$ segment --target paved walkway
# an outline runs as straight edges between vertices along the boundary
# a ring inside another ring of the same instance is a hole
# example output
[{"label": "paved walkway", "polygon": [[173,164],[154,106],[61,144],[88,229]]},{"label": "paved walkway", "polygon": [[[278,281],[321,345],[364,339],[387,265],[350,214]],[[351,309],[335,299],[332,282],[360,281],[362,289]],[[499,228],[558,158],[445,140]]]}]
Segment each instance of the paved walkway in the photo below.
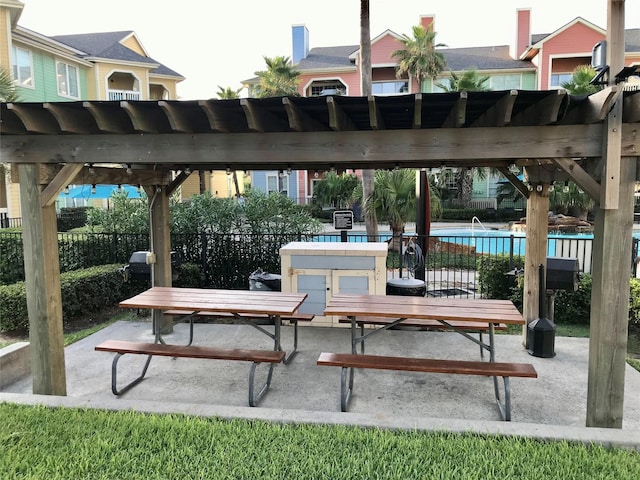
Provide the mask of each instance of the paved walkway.
[{"label": "paved walkway", "polygon": [[[640,450],[640,373],[627,365],[623,430],[585,428],[588,361],[588,339],[556,337],[554,358],[532,357],[524,350],[519,335],[497,335],[497,361],[532,363],[538,372],[539,379],[512,379],[512,423],[500,422],[494,399],[491,379],[483,377],[378,371],[357,371],[350,413],[339,412],[340,369],[331,367],[318,367],[315,363],[321,351],[345,352],[350,350],[349,331],[341,328],[300,327],[299,353],[288,366],[276,366],[272,387],[258,408],[247,408],[247,388],[249,367],[248,363],[154,357],[144,381],[121,397],[114,397],[110,390],[112,354],[94,351],[94,346],[106,339],[153,341],[149,322],[118,322],[95,334],[66,348],[67,397],[31,396],[31,379],[27,378],[7,387],[0,395],[0,401],[120,409],[262,419],[280,422],[333,423],[390,428],[484,432],[621,445]],[[390,331],[367,342],[368,353],[428,356],[438,358],[479,359],[479,348],[458,334],[438,332]],[[270,341],[255,329],[242,325],[197,324],[195,344],[215,344],[223,347],[268,348]],[[140,371],[143,358],[129,355],[120,360],[123,378],[134,378]],[[186,343],[189,325],[181,324],[165,339],[171,343]],[[283,347],[289,348],[292,337],[292,327],[283,327]]]}]

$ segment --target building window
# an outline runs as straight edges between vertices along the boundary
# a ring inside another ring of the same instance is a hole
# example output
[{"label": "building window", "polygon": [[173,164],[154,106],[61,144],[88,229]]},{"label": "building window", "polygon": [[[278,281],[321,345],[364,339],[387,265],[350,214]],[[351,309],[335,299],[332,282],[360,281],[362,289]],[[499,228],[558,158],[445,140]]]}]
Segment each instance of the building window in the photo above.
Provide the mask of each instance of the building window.
[{"label": "building window", "polygon": [[572,78],[572,73],[555,73],[550,75],[550,88],[561,88],[563,83],[571,82]]},{"label": "building window", "polygon": [[506,90],[517,89],[521,89],[521,74],[509,74],[507,75],[496,75],[490,77],[490,89],[494,91]]},{"label": "building window", "polygon": [[269,194],[273,192],[281,193],[288,196],[289,182],[289,175],[283,172],[276,174],[266,174],[266,193]]},{"label": "building window", "polygon": [[383,82],[372,82],[372,95],[395,95],[406,94],[409,90],[408,85],[408,81],[387,81]]},{"label": "building window", "polygon": [[330,80],[328,81],[314,81],[310,86],[309,91],[308,89],[309,96],[338,95],[346,95],[346,88],[344,84],[338,80]]},{"label": "building window", "polygon": [[14,80],[19,86],[26,87],[33,87],[33,72],[31,51],[14,46],[12,48],[12,57],[13,63],[12,67]]},{"label": "building window", "polygon": [[56,65],[57,76],[58,94],[64,96],[75,98],[79,98],[79,89],[78,70],[76,67],[61,62],[57,62]]}]

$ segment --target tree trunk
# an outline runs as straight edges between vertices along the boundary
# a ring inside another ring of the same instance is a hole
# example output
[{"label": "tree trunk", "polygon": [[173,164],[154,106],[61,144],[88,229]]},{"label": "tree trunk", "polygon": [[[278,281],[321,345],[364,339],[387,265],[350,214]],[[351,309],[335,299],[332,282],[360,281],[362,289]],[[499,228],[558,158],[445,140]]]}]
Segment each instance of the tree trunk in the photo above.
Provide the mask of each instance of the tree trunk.
[{"label": "tree trunk", "polygon": [[[360,60],[361,82],[361,95],[367,97],[371,95],[371,81],[372,77],[371,60],[370,26],[369,5],[369,0],[361,0],[360,29]],[[369,241],[376,241],[378,233],[376,213],[374,209],[366,209],[364,215],[366,230]],[[372,197],[374,190],[374,185],[375,171],[372,169],[364,169],[362,172],[363,192],[363,196],[366,201]]]},{"label": "tree trunk", "polygon": [[206,190],[206,172],[201,170],[198,171],[199,177],[199,190],[200,194],[203,194]]},{"label": "tree trunk", "polygon": [[471,201],[472,194],[473,188],[473,170],[466,167],[462,168],[458,171],[457,186],[458,184],[458,199],[461,208],[469,208]]}]

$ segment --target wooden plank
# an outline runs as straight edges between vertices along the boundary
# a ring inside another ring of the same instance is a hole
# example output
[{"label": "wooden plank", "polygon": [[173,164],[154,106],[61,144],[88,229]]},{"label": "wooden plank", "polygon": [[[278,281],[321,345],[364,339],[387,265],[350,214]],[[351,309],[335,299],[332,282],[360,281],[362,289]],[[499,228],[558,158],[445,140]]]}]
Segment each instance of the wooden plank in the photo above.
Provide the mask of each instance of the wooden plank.
[{"label": "wooden plank", "polygon": [[300,132],[307,131],[324,131],[328,130],[328,126],[324,125],[313,118],[303,110],[295,105],[295,104],[289,97],[283,97],[282,102],[285,108],[288,118],[289,124],[289,128],[294,131]]},{"label": "wooden plank", "polygon": [[247,121],[248,128],[256,132],[267,132],[282,131],[288,129],[288,124],[285,124],[282,120],[265,109],[260,102],[247,98],[241,98],[240,102]]},{"label": "wooden plank", "polygon": [[[629,95],[624,98],[623,111],[623,123],[636,123],[640,122],[640,91],[639,91],[632,95]],[[640,150],[636,150],[635,152],[628,152],[631,153],[635,153],[637,156]]]},{"label": "wooden plank", "polygon": [[608,113],[623,91],[619,86],[614,85],[606,88],[598,92],[591,95],[577,106],[569,111],[566,116],[559,121],[559,124],[571,124],[576,122],[580,122],[585,124],[589,124],[601,122],[606,118]]},{"label": "wooden plank", "polygon": [[[152,242],[152,250],[156,255],[156,262],[152,267],[152,286],[170,287],[172,284],[171,247],[171,243],[169,223],[169,196],[167,187],[162,187],[158,186],[155,191],[149,202],[150,208],[150,226]],[[152,315],[154,320],[154,324],[159,328],[161,334],[171,333],[173,330],[173,323],[167,318],[163,317],[160,311],[153,310]]]},{"label": "wooden plank", "polygon": [[373,130],[382,130],[386,129],[384,120],[379,110],[379,107],[374,96],[368,96],[369,115],[370,125]]},{"label": "wooden plank", "polygon": [[509,168],[505,167],[499,167],[498,169],[517,190],[523,195],[525,199],[529,197],[530,193],[527,187],[517,176],[513,174]]},{"label": "wooden plank", "polygon": [[173,103],[165,101],[158,101],[158,105],[164,112],[173,131],[180,132],[192,132],[193,129],[189,121],[189,116],[182,110]]},{"label": "wooden plank", "polygon": [[473,123],[474,126],[487,126],[498,127],[508,125],[511,123],[512,111],[518,94],[518,90],[510,90],[496,102],[484,113],[477,118]]},{"label": "wooden plank", "polygon": [[459,92],[459,97],[453,107],[446,119],[441,126],[444,128],[458,128],[465,124],[466,120],[466,113],[468,94],[467,92]]},{"label": "wooden plank", "polygon": [[[532,191],[527,201],[526,224],[526,232],[527,246],[525,258],[523,302],[523,315],[527,324],[539,317],[544,312],[539,312],[539,295],[543,287],[539,280],[539,265],[546,266],[548,226],[548,216],[549,206],[548,185],[544,185],[542,192]],[[527,329],[526,324],[523,328],[523,344],[527,342]]]},{"label": "wooden plank", "polygon": [[455,374],[501,376],[512,377],[537,378],[537,373],[532,364],[474,361],[448,360],[390,356],[333,353],[322,352],[317,361],[318,366],[330,366],[408,371]]},{"label": "wooden plank", "polygon": [[574,182],[594,200],[599,205],[601,198],[601,187],[599,183],[574,160],[569,158],[562,158],[554,160],[557,165],[570,175]]},{"label": "wooden plank", "polygon": [[[310,132],[270,133],[266,136],[247,133],[231,135],[209,134],[108,135],[76,135],[58,136],[36,135],[10,135],[4,137],[0,149],[3,160],[9,163],[61,163],[65,162],[112,163],[114,158],[130,163],[175,167],[176,159],[187,158],[194,171],[202,164],[207,169],[223,170],[229,165],[241,163],[243,167],[271,169],[280,165],[314,169],[345,162],[354,167],[387,165],[390,169],[398,162],[400,166],[439,167],[443,161],[455,166],[463,162],[481,165],[494,164],[499,160],[507,160],[506,165],[522,158],[522,151],[532,158],[602,157],[602,129],[601,124],[541,127],[512,127],[507,130],[498,128],[440,129],[416,129],[348,132],[348,136],[327,132]],[[636,134],[637,124],[624,124],[623,129],[623,141],[626,151],[640,151],[640,136]],[[78,145],[83,147],[76,152]]]},{"label": "wooden plank", "polygon": [[422,93],[418,93],[414,95],[414,112],[412,126],[413,129],[417,129],[421,128],[422,124]]},{"label": "wooden plank", "polygon": [[66,381],[59,262],[56,216],[55,205],[41,207],[40,189],[37,184],[38,172],[38,165],[20,165],[20,196],[23,224],[22,224],[25,271],[25,280],[29,321],[29,339],[31,346],[31,370],[34,394],[57,395],[66,395]]},{"label": "wooden plank", "polygon": [[41,194],[41,206],[44,207],[54,204],[58,196],[64,188],[70,184],[79,171],[83,170],[83,164],[79,163],[71,163],[65,165],[56,176],[44,189]]},{"label": "wooden plank", "polygon": [[59,126],[52,116],[42,116],[39,111],[43,108],[36,104],[7,103],[7,109],[14,112],[20,119],[28,131],[33,133],[52,134],[57,134],[59,131]]},{"label": "wooden plank", "polygon": [[561,115],[561,107],[565,101],[567,96],[566,90],[562,89],[549,92],[545,98],[537,102],[518,113],[513,116],[511,123],[513,126],[536,125],[549,125],[557,122]]},{"label": "wooden plank", "polygon": [[352,131],[359,130],[355,124],[338,104],[334,97],[328,96],[326,99],[329,116],[329,125],[332,130],[339,131],[345,130]]},{"label": "wooden plank", "polygon": [[592,258],[592,286],[590,324],[588,381],[586,427],[622,428],[625,378],[625,364],[628,329],[628,317],[630,282],[630,262],[632,247],[634,188],[637,166],[635,161],[624,161],[621,165],[621,182],[619,190],[619,208],[614,210],[598,208],[596,214]]},{"label": "wooden plank", "polygon": [[265,363],[281,363],[287,354],[283,351],[263,350],[235,349],[223,349],[214,347],[174,345],[158,343],[130,342],[128,341],[108,340],[94,347],[96,351],[114,352],[126,354],[139,354],[174,357],[243,361],[247,361]]},{"label": "wooden plank", "polygon": [[51,113],[56,120],[62,132],[78,134],[87,134],[97,132],[97,125],[91,115],[86,109],[78,107],[75,103],[69,102],[55,103],[47,102],[43,104],[43,108]]}]

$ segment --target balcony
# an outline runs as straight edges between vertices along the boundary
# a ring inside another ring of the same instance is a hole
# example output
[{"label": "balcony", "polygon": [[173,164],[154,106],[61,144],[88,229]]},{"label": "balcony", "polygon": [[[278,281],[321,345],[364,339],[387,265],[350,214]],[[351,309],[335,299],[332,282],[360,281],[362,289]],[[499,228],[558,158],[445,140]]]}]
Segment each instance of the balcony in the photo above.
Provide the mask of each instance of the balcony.
[{"label": "balcony", "polygon": [[130,101],[141,100],[140,92],[129,90],[113,90],[109,89],[111,90],[107,90],[108,101]]}]

